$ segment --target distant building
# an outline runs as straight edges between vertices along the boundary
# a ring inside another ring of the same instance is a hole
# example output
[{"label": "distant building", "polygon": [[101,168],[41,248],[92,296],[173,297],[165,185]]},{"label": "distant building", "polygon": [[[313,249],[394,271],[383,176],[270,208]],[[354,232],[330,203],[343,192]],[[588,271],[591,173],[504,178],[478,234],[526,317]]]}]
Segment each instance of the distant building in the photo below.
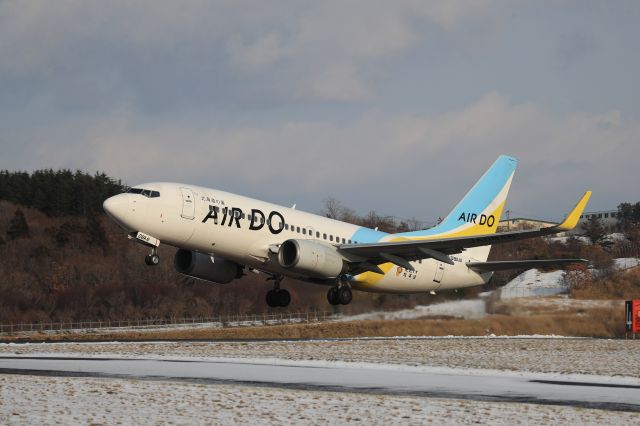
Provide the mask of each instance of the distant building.
[{"label": "distant building", "polygon": [[580,218],[578,224],[574,230],[569,233],[574,234],[580,234],[584,232],[584,225],[593,217],[597,218],[606,231],[610,233],[619,231],[619,227],[618,210],[607,210],[605,211],[585,212]]}]

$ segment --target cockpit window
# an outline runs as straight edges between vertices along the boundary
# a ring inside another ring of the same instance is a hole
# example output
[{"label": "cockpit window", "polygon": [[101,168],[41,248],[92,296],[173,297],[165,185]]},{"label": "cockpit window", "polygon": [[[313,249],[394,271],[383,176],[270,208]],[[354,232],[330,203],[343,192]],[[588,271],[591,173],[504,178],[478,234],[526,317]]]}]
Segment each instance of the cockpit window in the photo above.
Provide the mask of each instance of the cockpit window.
[{"label": "cockpit window", "polygon": [[128,193],[137,194],[139,194],[149,198],[155,198],[160,197],[160,192],[141,188],[129,188]]}]

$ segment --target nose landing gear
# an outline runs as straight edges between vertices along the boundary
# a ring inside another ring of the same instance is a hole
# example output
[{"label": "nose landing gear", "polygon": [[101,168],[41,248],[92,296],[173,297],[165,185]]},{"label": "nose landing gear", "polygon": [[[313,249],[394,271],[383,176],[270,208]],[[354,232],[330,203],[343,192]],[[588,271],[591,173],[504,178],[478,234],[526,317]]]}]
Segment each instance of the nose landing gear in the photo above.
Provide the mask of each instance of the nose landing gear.
[{"label": "nose landing gear", "polygon": [[160,257],[157,253],[157,247],[153,247],[151,253],[145,257],[145,261],[146,265],[151,266],[156,266],[158,265],[160,261]]},{"label": "nose landing gear", "polygon": [[328,290],[327,295],[327,299],[330,304],[335,306],[338,305],[347,305],[351,302],[352,298],[352,292],[348,284],[345,280],[338,278],[338,285],[332,287]]},{"label": "nose landing gear", "polygon": [[267,305],[270,307],[287,307],[291,301],[291,297],[289,292],[284,289],[280,289],[280,283],[284,277],[281,276],[276,276],[269,279],[274,279],[274,288],[267,292],[266,299]]}]

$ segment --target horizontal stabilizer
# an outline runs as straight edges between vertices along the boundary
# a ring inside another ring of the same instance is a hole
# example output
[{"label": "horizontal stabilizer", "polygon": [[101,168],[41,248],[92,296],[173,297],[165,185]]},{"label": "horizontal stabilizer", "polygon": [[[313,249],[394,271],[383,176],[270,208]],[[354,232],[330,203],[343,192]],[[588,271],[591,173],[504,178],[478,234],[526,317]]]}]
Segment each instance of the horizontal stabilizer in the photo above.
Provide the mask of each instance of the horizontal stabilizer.
[{"label": "horizontal stabilizer", "polygon": [[564,266],[569,264],[586,263],[589,261],[585,259],[551,259],[547,260],[534,260],[512,261],[500,261],[478,262],[470,262],[466,264],[469,268],[481,272],[497,271],[515,269],[526,269],[559,266]]}]

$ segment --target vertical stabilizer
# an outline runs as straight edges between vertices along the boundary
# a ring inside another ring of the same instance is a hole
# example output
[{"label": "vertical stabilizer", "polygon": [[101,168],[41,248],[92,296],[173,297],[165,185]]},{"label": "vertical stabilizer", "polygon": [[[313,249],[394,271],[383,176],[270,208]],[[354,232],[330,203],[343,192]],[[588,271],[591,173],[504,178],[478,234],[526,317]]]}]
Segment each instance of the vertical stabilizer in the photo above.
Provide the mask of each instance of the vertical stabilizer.
[{"label": "vertical stabilizer", "polygon": [[388,239],[394,241],[410,239],[414,240],[492,234],[496,232],[517,164],[517,159],[502,154],[468,192],[465,196],[446,217],[440,224],[433,228],[426,230],[403,233],[393,235]]}]

